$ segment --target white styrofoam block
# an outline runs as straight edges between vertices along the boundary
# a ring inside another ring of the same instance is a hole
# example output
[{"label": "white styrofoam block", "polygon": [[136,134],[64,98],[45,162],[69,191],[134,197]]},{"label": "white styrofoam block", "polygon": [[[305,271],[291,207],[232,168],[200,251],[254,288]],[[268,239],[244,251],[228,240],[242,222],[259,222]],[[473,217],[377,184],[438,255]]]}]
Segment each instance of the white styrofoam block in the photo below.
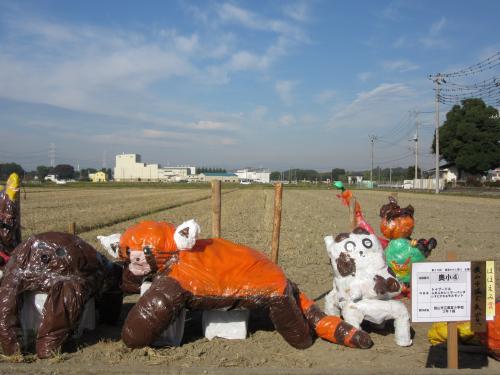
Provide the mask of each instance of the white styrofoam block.
[{"label": "white styrofoam block", "polygon": [[202,321],[203,332],[206,338],[210,340],[216,337],[231,339],[246,339],[247,334],[249,315],[249,310],[245,309],[238,309],[229,311],[217,310],[207,310],[203,312]]},{"label": "white styrofoam block", "polygon": [[[183,338],[186,313],[186,309],[182,309],[178,317],[171,323],[167,329],[162,332],[160,336],[151,345],[157,347],[170,346],[180,346]],[[151,282],[142,282],[140,290],[141,297],[151,286]]]},{"label": "white styrofoam block", "polygon": [[[38,328],[40,324],[44,306],[48,294],[31,291],[23,293],[23,298],[20,314],[20,322],[22,330],[24,342],[27,343],[35,339],[37,334]],[[77,328],[73,334],[74,339],[82,336],[84,330],[95,330],[95,301],[92,297],[85,305],[80,321]]]}]

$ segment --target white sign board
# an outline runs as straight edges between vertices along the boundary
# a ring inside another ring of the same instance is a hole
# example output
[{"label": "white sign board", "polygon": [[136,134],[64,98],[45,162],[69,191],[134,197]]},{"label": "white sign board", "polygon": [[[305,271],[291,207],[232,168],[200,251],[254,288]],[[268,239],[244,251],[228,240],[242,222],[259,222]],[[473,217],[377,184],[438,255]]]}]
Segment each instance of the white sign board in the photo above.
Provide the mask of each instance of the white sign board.
[{"label": "white sign board", "polygon": [[471,262],[421,262],[423,263],[412,263],[411,288],[412,312],[412,322],[431,322],[464,321],[470,320],[471,292]]}]

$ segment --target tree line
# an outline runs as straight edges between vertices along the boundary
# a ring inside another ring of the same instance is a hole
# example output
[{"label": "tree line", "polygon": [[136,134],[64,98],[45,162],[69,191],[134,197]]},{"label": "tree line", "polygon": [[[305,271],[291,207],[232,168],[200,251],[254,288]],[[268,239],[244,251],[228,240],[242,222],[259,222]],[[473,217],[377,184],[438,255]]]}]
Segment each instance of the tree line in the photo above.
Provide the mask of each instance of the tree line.
[{"label": "tree line", "polygon": [[89,174],[99,171],[104,171],[109,179],[112,175],[112,170],[109,168],[96,169],[92,168],[87,168],[76,171],[72,165],[66,164],[60,164],[53,167],[45,166],[43,165],[37,166],[36,170],[27,172],[19,164],[11,162],[12,163],[0,163],[0,180],[6,180],[10,174],[15,172],[25,180],[29,181],[37,179],[44,182],[45,177],[49,175],[55,175],[58,179],[65,180],[79,180],[84,181],[89,180]]},{"label": "tree line", "polygon": [[[340,168],[333,168],[332,170],[325,172],[319,172],[315,170],[307,169],[290,169],[283,171],[273,171],[271,174],[271,180],[298,181],[322,182],[331,181],[340,181],[347,182],[349,176],[362,176],[364,180],[370,180],[370,170],[356,171],[350,171]],[[415,172],[415,166],[410,166],[406,168],[401,167],[391,168],[386,168],[376,167],[373,171],[373,176],[374,180],[383,181],[388,181],[392,178],[392,181],[401,181],[407,179],[413,179]],[[421,172],[420,168],[418,168],[419,176]]]}]

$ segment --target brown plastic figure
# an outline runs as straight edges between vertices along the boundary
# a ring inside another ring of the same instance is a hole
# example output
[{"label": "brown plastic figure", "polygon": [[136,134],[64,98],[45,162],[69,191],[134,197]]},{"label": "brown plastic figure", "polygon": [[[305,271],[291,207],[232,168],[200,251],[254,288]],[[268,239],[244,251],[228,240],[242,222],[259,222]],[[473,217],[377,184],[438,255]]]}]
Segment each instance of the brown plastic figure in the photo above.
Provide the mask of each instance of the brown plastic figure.
[{"label": "brown plastic figure", "polygon": [[94,296],[101,320],[107,323],[112,323],[118,319],[122,303],[122,293],[119,287],[122,270],[118,264],[112,263],[79,237],[66,233],[48,232],[32,236],[15,249],[7,266],[0,288],[0,341],[5,355],[12,355],[20,352],[22,346],[17,334],[20,329],[19,309],[24,291],[33,291],[48,294],[45,304],[36,340],[36,351],[39,358],[47,358],[59,350],[61,346],[77,326],[86,302]]}]

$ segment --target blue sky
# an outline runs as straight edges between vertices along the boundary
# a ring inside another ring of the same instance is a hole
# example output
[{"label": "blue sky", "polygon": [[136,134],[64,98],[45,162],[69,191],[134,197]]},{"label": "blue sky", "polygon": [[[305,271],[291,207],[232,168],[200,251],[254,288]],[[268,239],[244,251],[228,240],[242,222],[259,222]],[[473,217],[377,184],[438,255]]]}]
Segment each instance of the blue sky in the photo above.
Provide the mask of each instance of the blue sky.
[{"label": "blue sky", "polygon": [[[91,167],[102,167],[104,154],[107,167],[113,167],[116,153],[140,153],[146,162],[158,162],[164,165],[190,165],[234,168],[248,166],[282,169],[295,168],[365,170],[371,166],[369,134],[377,135],[380,139],[375,144],[375,165],[390,167],[414,165],[412,137],[415,131],[415,115],[408,111],[432,112],[434,108],[433,84],[427,77],[431,73],[454,71],[482,60],[500,50],[499,2],[495,1],[195,1],[0,1],[0,162],[17,161],[29,170],[48,162],[49,143],[56,145],[56,162]],[[434,120],[434,113],[420,113],[420,140],[423,168],[432,168],[433,160],[430,150]]]}]

